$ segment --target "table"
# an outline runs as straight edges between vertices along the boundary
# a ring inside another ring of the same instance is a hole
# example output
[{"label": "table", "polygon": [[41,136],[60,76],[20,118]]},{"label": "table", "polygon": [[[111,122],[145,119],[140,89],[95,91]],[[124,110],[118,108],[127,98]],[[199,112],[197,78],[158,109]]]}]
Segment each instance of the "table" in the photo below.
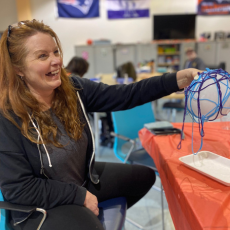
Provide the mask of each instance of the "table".
[{"label": "table", "polygon": [[[155,136],[145,128],[139,131],[139,136],[143,146],[153,159],[159,172],[174,225],[177,230],[230,230],[230,188],[207,177],[183,165],[178,159],[182,156],[192,154],[191,143],[192,127],[192,123],[185,123],[185,139],[182,143],[182,148],[178,151],[177,146],[180,140],[180,135],[177,134],[165,136]],[[205,135],[202,150],[210,151],[230,159],[230,130],[224,130],[222,122],[209,122],[204,124]],[[200,138],[198,130],[198,124],[194,124],[194,151],[198,150],[200,145]],[[181,128],[183,123],[174,123],[173,126],[177,128]]]}]

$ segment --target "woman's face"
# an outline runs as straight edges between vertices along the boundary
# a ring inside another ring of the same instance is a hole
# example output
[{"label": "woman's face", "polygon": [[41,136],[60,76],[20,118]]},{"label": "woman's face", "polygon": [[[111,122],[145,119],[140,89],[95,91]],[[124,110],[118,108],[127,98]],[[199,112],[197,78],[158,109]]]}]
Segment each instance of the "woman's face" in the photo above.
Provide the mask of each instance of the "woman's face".
[{"label": "woman's face", "polygon": [[25,82],[30,90],[32,94],[40,96],[46,96],[51,95],[54,91],[54,89],[61,85],[61,80],[60,75],[61,77],[62,58],[60,56],[58,48],[56,43],[52,37],[48,34],[38,33],[28,38],[25,45],[29,52],[28,53],[25,59],[24,69],[19,73],[23,78]]}]

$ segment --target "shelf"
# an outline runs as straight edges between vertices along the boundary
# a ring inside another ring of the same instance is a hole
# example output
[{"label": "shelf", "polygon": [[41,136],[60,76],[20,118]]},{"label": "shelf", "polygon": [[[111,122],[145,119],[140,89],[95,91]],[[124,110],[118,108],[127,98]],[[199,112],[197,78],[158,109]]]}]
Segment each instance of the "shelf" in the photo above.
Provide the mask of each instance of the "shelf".
[{"label": "shelf", "polygon": [[180,55],[180,52],[176,52],[174,53],[158,53],[159,56],[163,56],[172,55]]},{"label": "shelf", "polygon": [[179,63],[175,64],[171,63],[160,63],[156,65],[160,67],[167,66],[179,66],[180,64]]},{"label": "shelf", "polygon": [[168,39],[166,40],[154,40],[150,43],[152,43],[160,45],[168,44],[172,45],[184,43],[197,42],[197,40],[195,39]]}]

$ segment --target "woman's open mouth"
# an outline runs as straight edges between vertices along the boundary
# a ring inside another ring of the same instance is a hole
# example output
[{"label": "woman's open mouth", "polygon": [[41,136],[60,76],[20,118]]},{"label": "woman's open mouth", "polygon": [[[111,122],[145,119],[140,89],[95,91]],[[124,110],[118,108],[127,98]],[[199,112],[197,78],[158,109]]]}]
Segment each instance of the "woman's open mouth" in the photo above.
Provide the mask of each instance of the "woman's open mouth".
[{"label": "woman's open mouth", "polygon": [[51,72],[50,71],[47,75],[46,73],[46,76],[54,77],[52,76],[57,76],[60,70],[59,68],[58,70]]}]

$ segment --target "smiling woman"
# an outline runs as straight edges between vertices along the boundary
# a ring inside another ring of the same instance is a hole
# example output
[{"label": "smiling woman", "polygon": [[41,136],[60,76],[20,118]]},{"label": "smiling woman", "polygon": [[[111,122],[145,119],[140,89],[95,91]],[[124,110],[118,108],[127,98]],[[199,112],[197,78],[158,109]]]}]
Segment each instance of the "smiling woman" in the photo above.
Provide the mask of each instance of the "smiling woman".
[{"label": "smiling woman", "polygon": [[[4,32],[0,42],[0,187],[5,200],[14,204],[34,206],[47,210],[49,216],[42,226],[42,230],[61,230],[65,229],[70,230],[76,229],[87,230],[103,230],[103,226],[97,217],[99,213],[98,203],[115,197],[126,197],[128,209],[145,195],[155,182],[155,172],[150,168],[138,165],[129,165],[99,162],[95,162],[95,148],[92,130],[86,112],[108,112],[129,109],[167,95],[189,85],[197,73],[197,69],[190,69],[147,79],[128,85],[113,85],[109,86],[102,83],[96,83],[84,78],[73,76],[68,76],[62,65],[62,51],[58,37],[52,29],[43,23],[36,20],[20,22],[11,26]],[[27,230],[36,229],[42,217],[42,214],[11,211],[11,227],[16,230]]]},{"label": "smiling woman", "polygon": [[[43,139],[45,143],[49,142],[57,146],[60,146],[56,138],[57,130],[53,125],[52,121],[47,113],[40,113],[41,110],[44,111],[52,107],[55,111],[55,114],[62,120],[66,117],[65,127],[73,138],[80,138],[82,132],[83,126],[79,119],[79,112],[76,107],[77,99],[73,88],[62,66],[62,52],[59,40],[54,31],[47,26],[35,20],[31,21],[24,21],[10,27],[4,33],[1,40],[0,67],[0,90],[2,93],[2,100],[0,100],[0,108],[6,117],[17,126],[18,125],[9,112],[9,108],[22,120],[22,124],[20,128],[23,134],[32,142],[37,143],[37,139],[35,138],[33,133],[29,132],[28,121],[28,111],[31,111],[31,115],[35,118],[39,125],[43,134]],[[8,43],[7,50],[4,44]],[[8,77],[12,83],[9,85]],[[71,96],[67,100],[67,94]],[[48,135],[52,135],[52,141]],[[59,101],[58,104],[54,102]],[[55,96],[56,100],[53,100]]]},{"label": "smiling woman", "polygon": [[27,48],[28,52],[25,59],[24,68],[21,70],[16,70],[17,74],[21,76],[24,80],[31,93],[41,102],[43,102],[46,108],[47,109],[51,107],[54,95],[54,90],[61,85],[61,75],[62,59],[59,53],[58,48],[53,38],[48,34],[38,32],[38,33],[30,37],[26,40],[25,45]]}]

